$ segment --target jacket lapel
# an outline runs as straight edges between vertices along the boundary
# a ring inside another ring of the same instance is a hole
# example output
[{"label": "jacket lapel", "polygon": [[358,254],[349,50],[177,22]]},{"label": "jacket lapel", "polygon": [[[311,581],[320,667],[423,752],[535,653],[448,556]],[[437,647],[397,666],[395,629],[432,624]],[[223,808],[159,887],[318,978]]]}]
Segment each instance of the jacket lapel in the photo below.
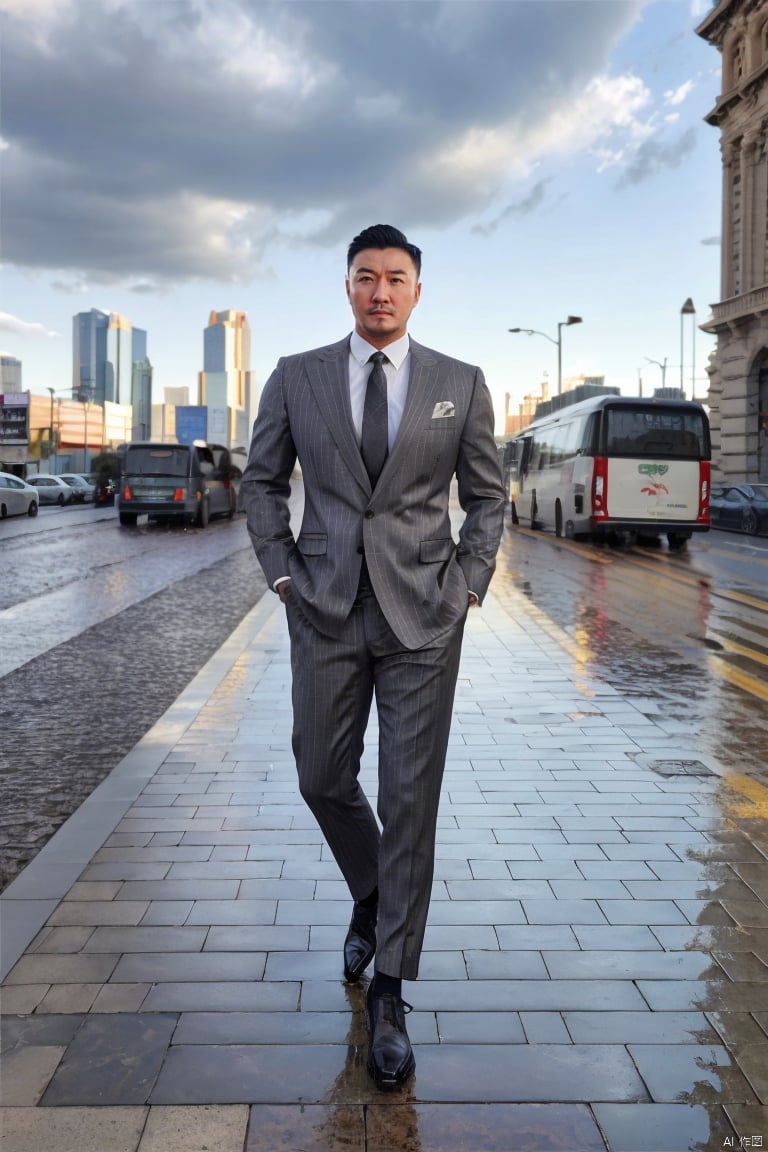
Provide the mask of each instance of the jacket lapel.
[{"label": "jacket lapel", "polygon": [[440,361],[431,351],[411,340],[410,346],[411,362],[407,398],[397,437],[391,453],[387,457],[378,482],[379,487],[385,482],[390,471],[396,470],[407,456],[413,434],[422,428],[428,420],[436,402],[446,397],[438,395],[443,387],[440,378]]},{"label": "jacket lapel", "polygon": [[355,478],[366,491],[371,492],[370,483],[358,445],[351,414],[349,387],[349,336],[342,341],[319,350],[314,357],[307,357],[306,368],[312,391],[319,409],[342,457]]}]

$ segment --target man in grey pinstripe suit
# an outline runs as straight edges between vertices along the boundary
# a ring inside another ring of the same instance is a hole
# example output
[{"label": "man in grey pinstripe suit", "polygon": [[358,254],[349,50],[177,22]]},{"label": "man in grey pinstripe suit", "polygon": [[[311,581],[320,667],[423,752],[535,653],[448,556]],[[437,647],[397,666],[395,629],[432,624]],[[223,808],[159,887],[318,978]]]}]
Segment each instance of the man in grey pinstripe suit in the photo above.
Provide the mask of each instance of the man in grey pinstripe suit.
[{"label": "man in grey pinstripe suit", "polygon": [[[421,251],[396,229],[381,224],[364,230],[349,246],[346,289],[356,325],[353,333],[335,344],[281,359],[264,388],[240,491],[250,535],[268,581],[285,605],[291,641],[294,722],[293,741],[301,793],[314,813],[348,885],[355,904],[343,952],[345,977],[356,982],[375,955],[374,975],[368,989],[369,1070],[380,1089],[394,1088],[406,1080],[416,1066],[406,1028],[400,981],[417,977],[432,884],[436,822],[464,624],[469,606],[481,603],[492,576],[503,525],[503,489],[495,442],[492,404],[481,370],[414,343],[407,334],[408,319],[420,296]],[[358,780],[363,741],[374,694],[379,726],[377,820]],[[305,505],[299,533],[292,532],[288,507],[290,479],[298,458],[303,476]],[[372,433],[366,397],[376,386],[385,400],[383,429]],[[455,543],[449,516],[449,496],[454,476],[464,518]],[[380,435],[382,464],[371,465],[371,435]]]}]

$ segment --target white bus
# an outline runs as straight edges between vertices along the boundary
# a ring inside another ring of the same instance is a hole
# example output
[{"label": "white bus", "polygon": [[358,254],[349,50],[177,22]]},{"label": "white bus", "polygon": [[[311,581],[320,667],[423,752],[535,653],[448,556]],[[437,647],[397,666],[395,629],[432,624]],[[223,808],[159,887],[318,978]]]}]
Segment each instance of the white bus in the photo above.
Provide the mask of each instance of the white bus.
[{"label": "white bus", "polygon": [[670,550],[682,550],[693,533],[709,529],[710,460],[711,454],[708,418],[702,406],[695,402],[601,395],[567,406],[535,420],[504,446],[504,469],[513,523],[553,530],[559,536],[616,540],[630,542],[666,534]]}]

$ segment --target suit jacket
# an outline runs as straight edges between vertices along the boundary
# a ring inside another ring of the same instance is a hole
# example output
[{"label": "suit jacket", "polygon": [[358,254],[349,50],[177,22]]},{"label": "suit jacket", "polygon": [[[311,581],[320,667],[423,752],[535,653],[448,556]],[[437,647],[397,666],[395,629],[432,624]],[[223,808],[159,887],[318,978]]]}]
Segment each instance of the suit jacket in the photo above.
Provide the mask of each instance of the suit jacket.
[{"label": "suit jacket", "polygon": [[[398,435],[373,491],[363,462],[351,415],[348,376],[349,339],[281,360],[264,387],[241,485],[241,499],[254,548],[270,586],[281,576],[290,576],[300,610],[323,634],[338,635],[357,594],[363,553],[376,597],[389,625],[406,648],[418,649],[448,630],[466,615],[469,588],[482,600],[491,579],[503,527],[503,491],[490,395],[480,370],[410,341],[411,362],[407,399]],[[301,529],[295,537],[289,523],[290,478],[298,458],[304,480],[305,502]],[[448,506],[453,476],[465,517],[457,544],[452,537]]]}]

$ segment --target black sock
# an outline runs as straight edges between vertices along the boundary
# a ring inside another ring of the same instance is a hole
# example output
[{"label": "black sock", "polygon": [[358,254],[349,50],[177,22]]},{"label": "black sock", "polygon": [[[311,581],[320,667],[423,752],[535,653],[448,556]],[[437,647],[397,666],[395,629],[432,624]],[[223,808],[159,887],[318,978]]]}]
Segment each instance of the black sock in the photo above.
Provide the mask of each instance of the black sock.
[{"label": "black sock", "polygon": [[373,982],[373,995],[378,995],[391,994],[401,998],[402,988],[402,979],[387,975],[375,970]]},{"label": "black sock", "polygon": [[364,899],[357,902],[361,907],[369,910],[375,908],[378,903],[378,887],[375,887],[372,892]]}]

